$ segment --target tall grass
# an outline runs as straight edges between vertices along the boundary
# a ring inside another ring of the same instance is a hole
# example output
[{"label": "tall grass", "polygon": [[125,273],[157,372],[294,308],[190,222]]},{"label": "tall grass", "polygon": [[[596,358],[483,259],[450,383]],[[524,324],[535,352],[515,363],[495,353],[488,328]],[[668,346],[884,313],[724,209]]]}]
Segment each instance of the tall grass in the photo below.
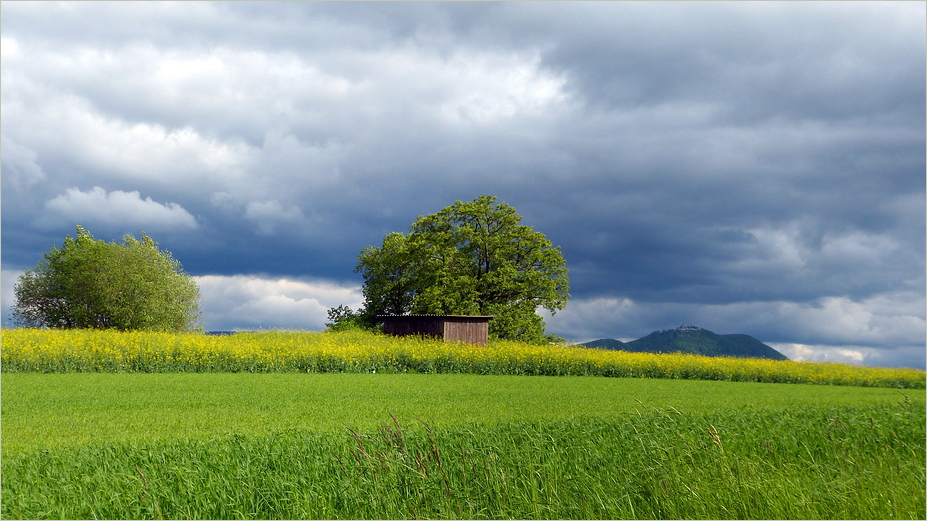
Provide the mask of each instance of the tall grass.
[{"label": "tall grass", "polygon": [[358,431],[375,428],[389,411],[403,418],[421,418],[441,429],[467,423],[482,424],[521,420],[548,421],[582,418],[615,419],[645,407],[673,407],[684,412],[697,414],[727,410],[785,411],[805,407],[896,406],[902,394],[916,407],[925,407],[925,390],[687,380],[447,374],[424,374],[170,373],[141,374],[81,373],[59,374],[25,373],[2,375],[2,457],[32,450],[71,448],[87,444],[131,442],[149,444],[181,438],[202,440],[230,433],[257,435],[286,430],[317,433],[343,432],[347,426]]},{"label": "tall grass", "polygon": [[512,375],[572,375],[647,378],[693,379],[910,388],[925,388],[925,371],[910,369],[867,368],[838,364],[707,357],[693,355],[633,353],[554,345],[541,346],[501,341],[482,347],[448,343],[428,339],[400,338],[356,332],[335,333],[285,332],[242,333],[230,336],[73,330],[61,331],[16,329],[2,331],[2,372],[387,372],[505,374]]},{"label": "tall grass", "polygon": [[610,419],[510,422],[439,429],[418,421],[385,417],[380,429],[339,434],[309,434],[287,431],[267,436],[226,435],[205,441],[182,440],[158,444],[110,444],[59,451],[30,452],[3,459],[2,518],[184,518],[188,519],[311,518],[631,519],[711,518],[716,519],[925,519],[925,410],[901,404],[894,407],[809,407],[783,412],[725,412],[691,416],[669,408]]}]

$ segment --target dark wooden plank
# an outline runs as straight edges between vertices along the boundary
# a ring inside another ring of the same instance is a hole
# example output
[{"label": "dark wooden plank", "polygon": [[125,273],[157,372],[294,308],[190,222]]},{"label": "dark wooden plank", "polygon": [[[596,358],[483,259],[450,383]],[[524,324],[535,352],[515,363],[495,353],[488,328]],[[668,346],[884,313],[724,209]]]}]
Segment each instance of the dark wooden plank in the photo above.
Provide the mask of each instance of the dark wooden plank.
[{"label": "dark wooden plank", "polygon": [[488,343],[488,321],[492,316],[438,315],[409,315],[405,316],[379,316],[384,322],[384,332],[391,335],[400,336],[423,336],[441,338],[448,342],[458,341],[467,343],[484,345]]}]

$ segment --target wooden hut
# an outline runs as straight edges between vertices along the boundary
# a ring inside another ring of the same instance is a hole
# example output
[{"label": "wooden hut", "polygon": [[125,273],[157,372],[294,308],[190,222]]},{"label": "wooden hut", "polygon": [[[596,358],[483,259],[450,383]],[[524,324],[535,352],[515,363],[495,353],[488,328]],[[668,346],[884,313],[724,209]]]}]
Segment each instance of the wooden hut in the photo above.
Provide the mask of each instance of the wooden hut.
[{"label": "wooden hut", "polygon": [[445,342],[460,342],[483,345],[488,343],[488,322],[493,316],[471,315],[381,315],[377,317],[384,321],[384,333],[396,336],[422,336],[438,338],[443,338]]}]

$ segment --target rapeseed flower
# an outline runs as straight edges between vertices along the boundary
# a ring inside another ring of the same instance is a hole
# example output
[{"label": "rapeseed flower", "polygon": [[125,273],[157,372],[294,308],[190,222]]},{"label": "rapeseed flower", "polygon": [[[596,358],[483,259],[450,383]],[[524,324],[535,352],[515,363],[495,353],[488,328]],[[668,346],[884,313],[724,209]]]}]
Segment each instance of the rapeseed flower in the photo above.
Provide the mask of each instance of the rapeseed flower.
[{"label": "rapeseed flower", "polygon": [[538,375],[573,375],[646,378],[698,379],[857,386],[925,388],[925,372],[912,369],[867,368],[842,364],[713,357],[685,354],[634,353],[557,345],[536,345],[507,341],[493,341],[484,347],[424,338],[400,338],[361,332],[305,332],[269,331],[220,336],[128,331],[10,329],[2,331],[2,349],[0,357],[3,372],[381,372],[460,373]]}]

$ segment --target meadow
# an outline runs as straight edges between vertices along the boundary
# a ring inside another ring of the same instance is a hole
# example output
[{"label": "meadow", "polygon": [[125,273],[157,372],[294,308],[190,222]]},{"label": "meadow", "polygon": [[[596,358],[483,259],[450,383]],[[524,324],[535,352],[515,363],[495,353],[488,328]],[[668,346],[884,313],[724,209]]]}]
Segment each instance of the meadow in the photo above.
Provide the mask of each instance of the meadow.
[{"label": "meadow", "polygon": [[166,518],[170,519],[313,518],[510,518],[923,519],[925,515],[925,399],[923,371],[873,370],[843,366],[666,355],[629,359],[616,352],[498,343],[482,348],[354,334],[272,333],[219,337],[122,333],[7,331],[3,331],[1,518]]}]

